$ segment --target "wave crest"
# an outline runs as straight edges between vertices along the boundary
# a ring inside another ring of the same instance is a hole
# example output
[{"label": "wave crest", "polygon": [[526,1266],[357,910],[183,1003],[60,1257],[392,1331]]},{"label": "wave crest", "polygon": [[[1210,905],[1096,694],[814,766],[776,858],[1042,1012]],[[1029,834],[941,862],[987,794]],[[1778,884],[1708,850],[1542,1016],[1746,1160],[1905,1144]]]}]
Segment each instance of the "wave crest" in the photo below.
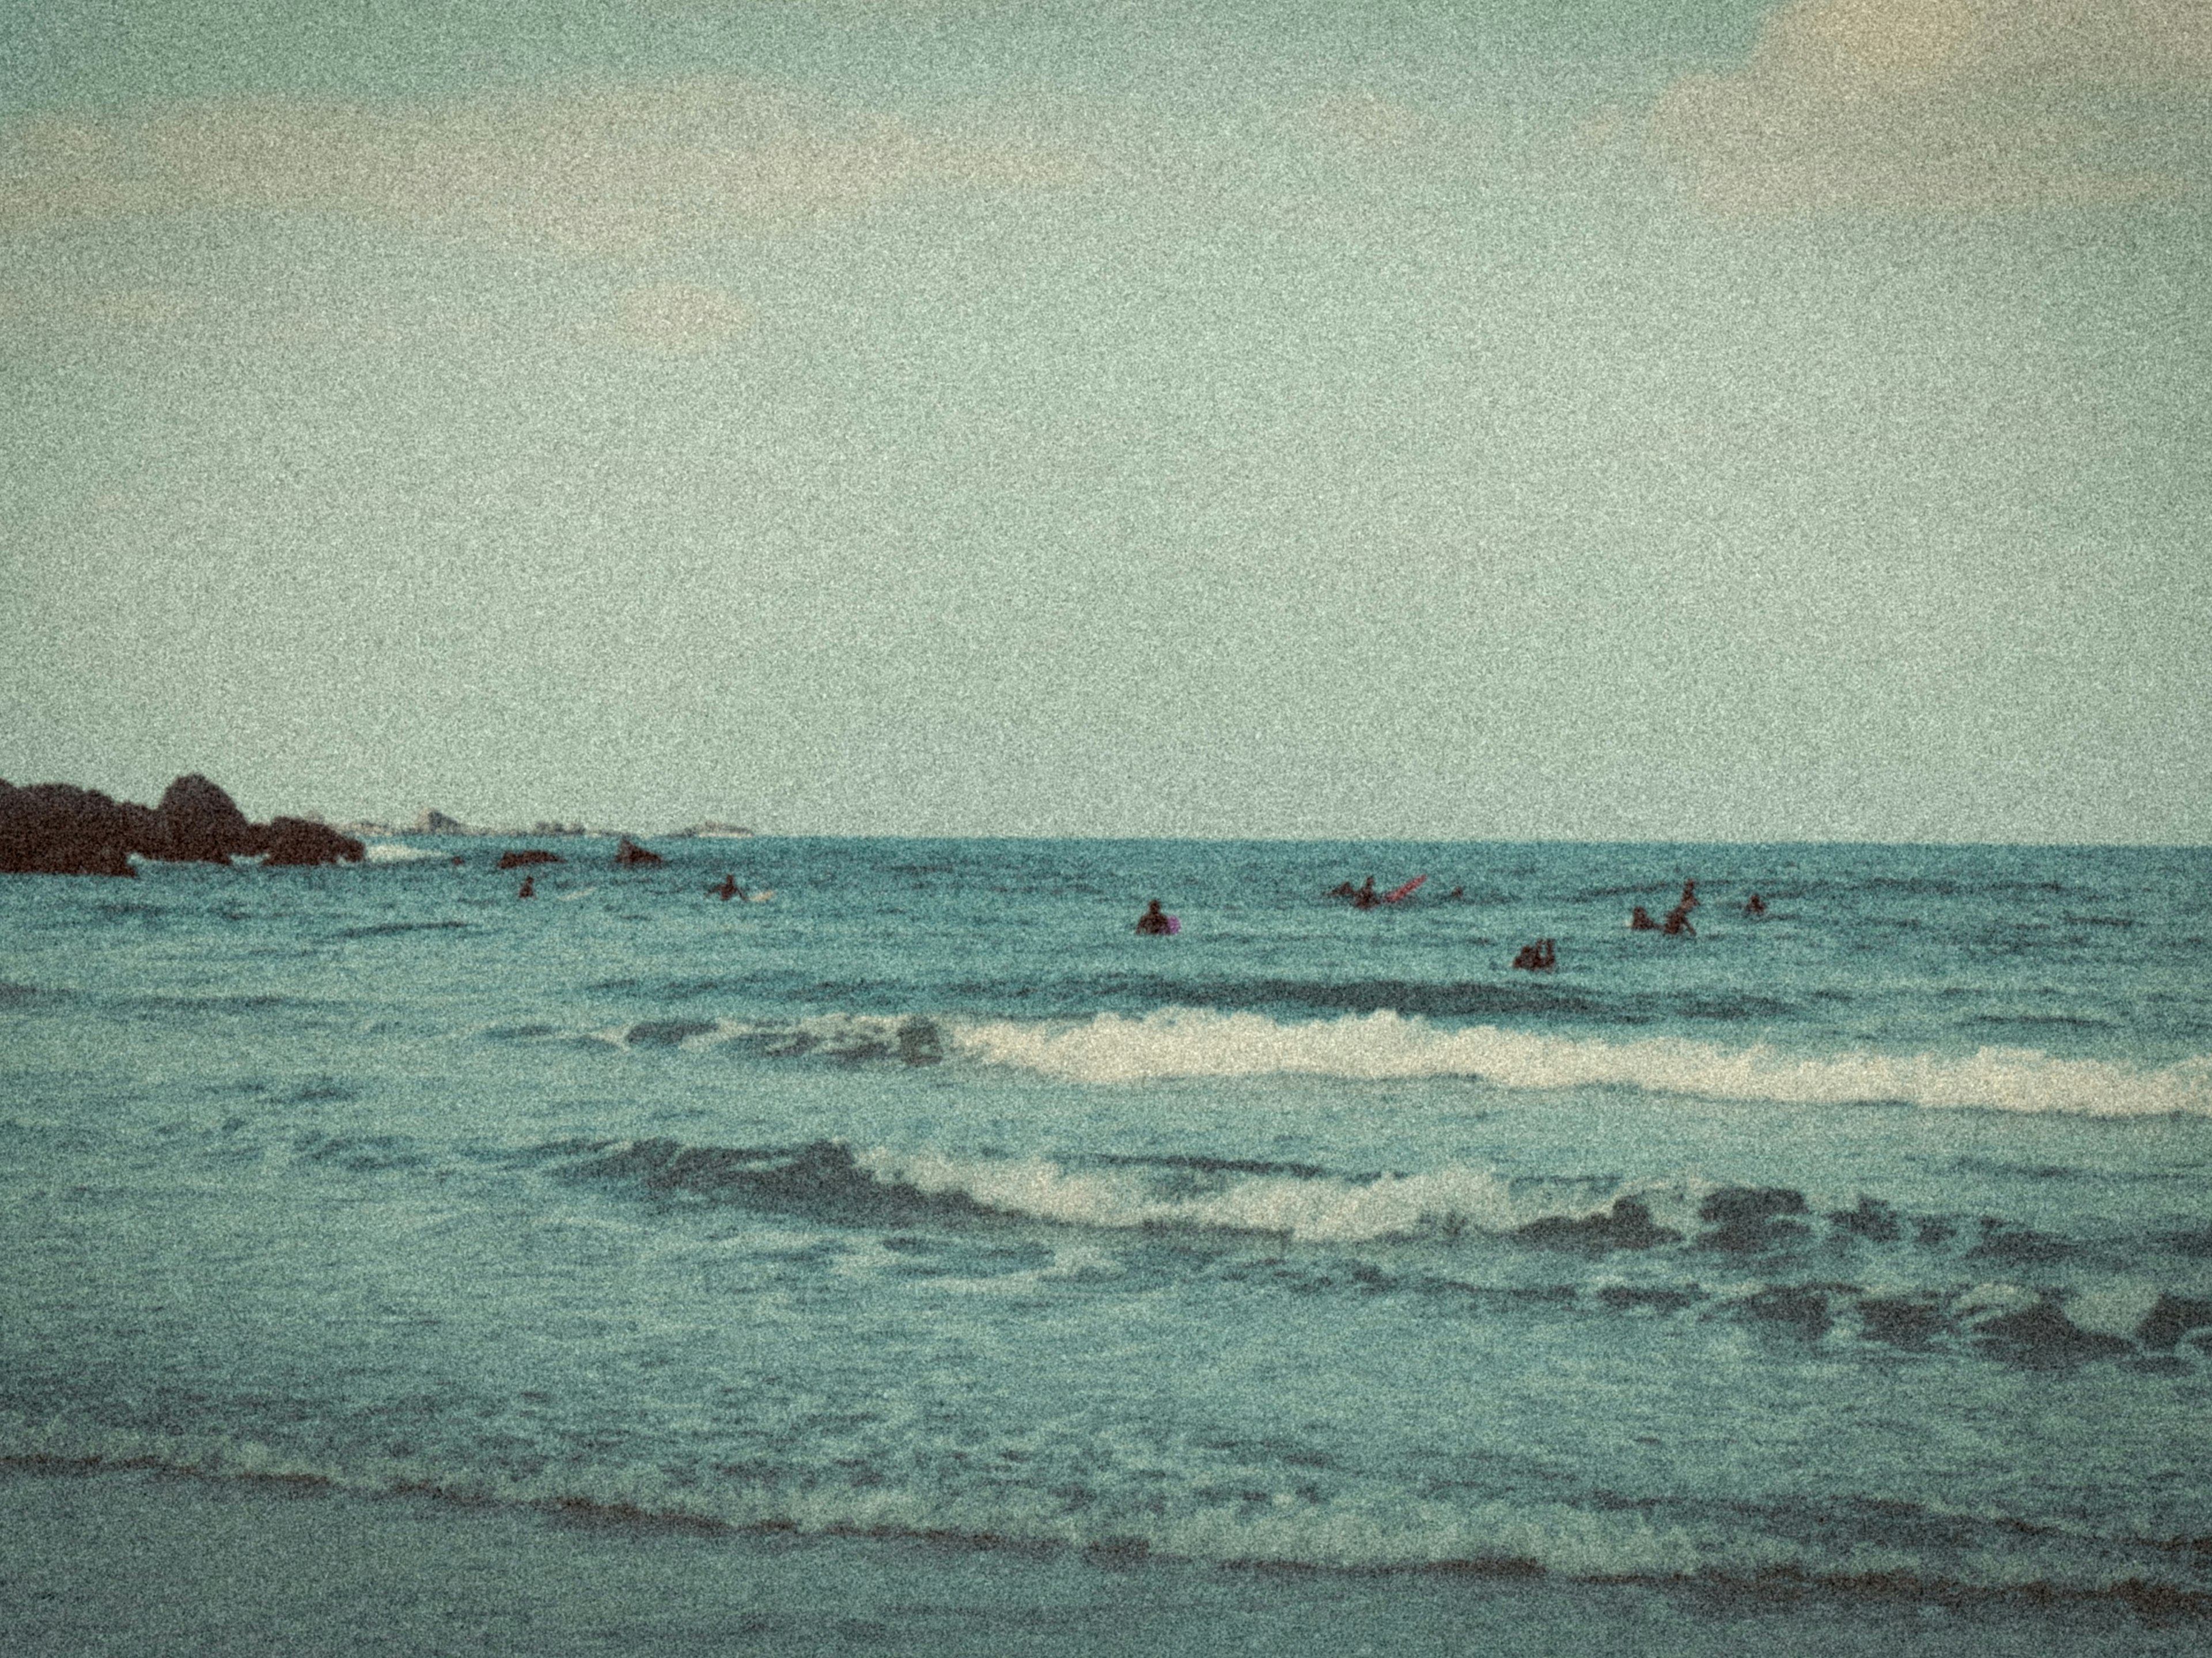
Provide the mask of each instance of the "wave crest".
[{"label": "wave crest", "polygon": [[1304,1242],[1343,1243],[1473,1230],[1502,1235],[1558,1213],[1557,1196],[1516,1195],[1507,1181],[1491,1171],[1457,1165],[1413,1175],[1382,1174],[1366,1181],[1271,1175],[1224,1181],[1161,1182],[1158,1170],[1069,1168],[1042,1158],[964,1159],[931,1151],[900,1152],[879,1149],[854,1154],[854,1164],[884,1184],[913,1190],[933,1199],[959,1198],[986,1210],[1057,1224],[1114,1230],[1182,1228],[1269,1234]]},{"label": "wave crest", "polygon": [[372,841],[365,847],[364,861],[373,864],[398,863],[441,858],[448,855],[434,849],[417,847],[404,842],[391,841]]},{"label": "wave crest", "polygon": [[2165,1067],[2136,1066],[2103,1060],[2061,1058],[2032,1048],[1985,1047],[1969,1056],[1852,1053],[1818,1057],[1792,1056],[1765,1045],[1734,1049],[1670,1036],[1627,1041],[1565,1037],[1485,1026],[1448,1028],[1389,1011],[1306,1023],[1281,1023],[1261,1014],[1174,1008],[1134,1018],[1107,1012],[1075,1025],[1004,1020],[948,1023],[948,1051],[975,1062],[1013,1066],[1064,1080],[1103,1084],[1182,1078],[1310,1075],[1367,1080],[1465,1077],[1528,1090],[1617,1085],[1711,1098],[1820,1104],[1899,1101],[1921,1106],[2123,1116],[2212,1114],[2212,1058],[2197,1055]]},{"label": "wave crest", "polygon": [[1326,1495],[1269,1480],[1231,1497],[1183,1482],[1176,1489],[1071,1492],[951,1485],[919,1467],[878,1485],[855,1483],[848,1468],[796,1464],[770,1479],[678,1464],[565,1464],[528,1473],[468,1453],[410,1457],[313,1450],[217,1434],[160,1432],[0,1413],[0,1466],[84,1473],[144,1469],[217,1481],[280,1482],[369,1496],[399,1495],[809,1534],[951,1538],[1000,1546],[1087,1549],[1116,1556],[1363,1571],[1439,1568],[1541,1572],[1582,1582],[1805,1582],[1897,1594],[2033,1591],[2148,1600],[2176,1613],[2212,1611],[2197,1576],[2130,1538],[2107,1538],[2075,1527],[1947,1513],[1963,1536],[1951,1546],[1893,1546],[1844,1533],[1821,1539],[1775,1534],[1759,1524],[1687,1513],[1676,1516],[1588,1508],[1570,1502]]}]

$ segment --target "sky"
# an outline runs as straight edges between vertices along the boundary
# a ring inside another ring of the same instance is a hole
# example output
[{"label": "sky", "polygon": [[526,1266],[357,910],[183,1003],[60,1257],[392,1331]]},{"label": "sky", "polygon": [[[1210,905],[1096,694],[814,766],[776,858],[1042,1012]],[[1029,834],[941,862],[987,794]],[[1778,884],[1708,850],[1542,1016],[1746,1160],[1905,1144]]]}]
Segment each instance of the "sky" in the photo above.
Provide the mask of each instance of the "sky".
[{"label": "sky", "polygon": [[151,800],[179,772],[214,776],[249,812],[666,828],[712,817],[787,834],[2207,843],[2212,829],[2212,9],[2206,0],[1419,0],[1396,4],[1122,0],[41,1],[10,20],[0,59],[0,774]]}]

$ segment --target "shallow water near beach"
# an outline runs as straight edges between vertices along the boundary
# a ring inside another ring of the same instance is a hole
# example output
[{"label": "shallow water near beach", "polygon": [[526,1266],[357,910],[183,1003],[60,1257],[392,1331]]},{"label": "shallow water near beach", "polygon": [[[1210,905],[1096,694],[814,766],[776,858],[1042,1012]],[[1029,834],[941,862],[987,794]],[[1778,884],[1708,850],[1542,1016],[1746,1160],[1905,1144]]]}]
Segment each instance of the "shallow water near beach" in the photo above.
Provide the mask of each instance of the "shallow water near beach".
[{"label": "shallow water near beach", "polygon": [[[2185,1650],[2212,1627],[2212,853],[2176,849],[1427,846],[789,840],[666,842],[665,867],[617,871],[606,841],[562,841],[525,903],[488,842],[422,837],[333,871],[144,865],[137,881],[0,877],[0,1254],[9,1284],[0,1351],[0,1459],[97,1492],[301,1482],[425,1534],[471,1516],[615,1516],[683,1596],[767,1557],[810,1575],[916,1572],[977,1611],[1069,1591],[1076,1603],[1177,1605],[1194,1651],[1242,1618],[1316,1604],[1393,1641],[1589,1631],[1610,1617],[1686,1619],[1662,1643],[1723,1649],[1735,1630],[1895,1649],[1912,1631],[2063,1626],[2083,1649]],[[1339,881],[1430,875],[1408,902],[1363,914],[1326,895]],[[1627,931],[1631,904],[1662,912],[1696,878],[1695,938]],[[1182,920],[1172,939],[1131,930],[1150,897]],[[1536,937],[1557,939],[1555,972],[1507,965]],[[746,1638],[796,1651],[811,1637],[795,1621]],[[716,900],[726,872],[769,902]]]}]

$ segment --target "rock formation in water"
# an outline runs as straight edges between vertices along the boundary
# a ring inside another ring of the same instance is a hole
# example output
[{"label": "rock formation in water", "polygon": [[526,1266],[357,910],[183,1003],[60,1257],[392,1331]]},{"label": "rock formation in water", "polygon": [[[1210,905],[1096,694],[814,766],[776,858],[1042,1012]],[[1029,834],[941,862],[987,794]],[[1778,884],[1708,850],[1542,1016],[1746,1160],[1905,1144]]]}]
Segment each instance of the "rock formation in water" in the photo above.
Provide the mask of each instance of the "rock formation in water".
[{"label": "rock formation in water", "polygon": [[0,780],[0,872],[130,876],[130,853],[150,854],[163,841],[156,814],[146,808],[118,802],[104,793],[54,783],[19,788]]},{"label": "rock formation in water", "polygon": [[497,862],[497,869],[503,871],[533,865],[562,863],[564,859],[558,855],[541,848],[503,851]]},{"label": "rock formation in water", "polygon": [[267,865],[301,866],[361,861],[366,853],[362,841],[322,823],[292,817],[281,816],[272,819],[264,830],[256,830],[267,851]]},{"label": "rock formation in water", "polygon": [[116,800],[103,793],[58,783],[17,787],[0,780],[0,872],[132,877],[131,857],[171,861],[227,863],[232,857],[264,855],[271,864],[307,865],[362,860],[366,850],[362,841],[306,819],[280,817],[260,827],[249,823],[224,789],[196,773],[178,778],[165,793],[158,809]]},{"label": "rock formation in water", "polygon": [[174,861],[228,862],[233,855],[251,855],[264,849],[258,841],[254,828],[224,790],[201,774],[194,774],[177,778],[164,793],[158,811],[167,848],[149,854]]},{"label": "rock formation in water", "polygon": [[661,865],[665,861],[663,856],[639,845],[626,835],[621,838],[614,855],[614,863],[619,866],[647,866]]}]

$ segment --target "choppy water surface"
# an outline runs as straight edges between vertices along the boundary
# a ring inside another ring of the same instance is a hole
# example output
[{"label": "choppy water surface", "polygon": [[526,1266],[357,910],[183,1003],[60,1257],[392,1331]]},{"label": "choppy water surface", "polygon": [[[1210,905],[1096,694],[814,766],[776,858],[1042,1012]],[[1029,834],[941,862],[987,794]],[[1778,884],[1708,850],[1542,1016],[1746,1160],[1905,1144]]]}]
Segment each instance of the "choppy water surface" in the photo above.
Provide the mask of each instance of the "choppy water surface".
[{"label": "choppy water surface", "polygon": [[[352,1488],[617,1505],[747,1525],[927,1533],[1329,1568],[1516,1565],[1571,1579],[1825,1580],[1911,1595],[2110,1595],[2168,1609],[2212,1593],[2212,858],[2202,851],[799,841],[671,843],[665,869],[617,872],[605,841],[567,841],[524,903],[484,842],[419,840],[357,870],[146,868],[137,882],[0,878],[0,1242],[10,1286],[0,1368],[0,1456],[315,1476]],[[1364,875],[1432,878],[1406,905],[1360,914],[1325,892]],[[1632,903],[1662,911],[1698,878],[1695,938],[1627,932]],[[1183,919],[1173,939],[1130,931],[1150,896]],[[1507,966],[1537,936],[1559,941],[1555,973]],[[708,890],[726,870],[772,900],[722,903]]]}]

